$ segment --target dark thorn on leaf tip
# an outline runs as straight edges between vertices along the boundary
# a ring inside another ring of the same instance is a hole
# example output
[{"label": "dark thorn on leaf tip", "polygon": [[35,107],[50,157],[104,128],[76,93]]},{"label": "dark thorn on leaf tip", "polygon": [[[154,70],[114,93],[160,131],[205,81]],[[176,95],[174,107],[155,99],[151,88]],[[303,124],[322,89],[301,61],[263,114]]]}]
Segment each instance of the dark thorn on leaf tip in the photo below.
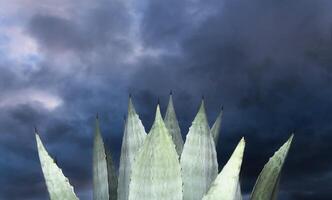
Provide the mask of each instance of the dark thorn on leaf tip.
[{"label": "dark thorn on leaf tip", "polygon": [[57,156],[54,156],[54,160],[53,158],[55,164],[59,165],[58,164],[58,161]]}]

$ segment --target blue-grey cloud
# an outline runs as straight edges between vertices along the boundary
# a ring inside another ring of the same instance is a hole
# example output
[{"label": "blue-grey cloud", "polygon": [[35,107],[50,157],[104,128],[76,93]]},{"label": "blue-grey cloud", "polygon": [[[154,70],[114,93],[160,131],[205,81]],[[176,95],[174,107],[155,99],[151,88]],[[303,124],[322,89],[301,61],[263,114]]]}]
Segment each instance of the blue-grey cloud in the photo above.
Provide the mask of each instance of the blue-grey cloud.
[{"label": "blue-grey cloud", "polygon": [[101,118],[102,131],[117,163],[119,155],[123,126],[123,117],[126,113],[128,93],[132,93],[146,130],[150,129],[158,96],[165,111],[169,89],[174,91],[174,101],[184,137],[197,110],[201,95],[205,96],[209,120],[212,124],[223,103],[225,109],[218,157],[221,167],[228,158],[238,139],[243,135],[248,139],[241,181],[245,195],[250,193],[257,175],[269,157],[287,138],[292,130],[296,129],[295,140],[283,172],[280,199],[329,199],[332,166],[331,151],[331,102],[332,94],[330,89],[331,81],[332,17],[329,11],[332,7],[331,3],[322,0],[286,1],[265,0],[177,1],[146,0],[141,2],[110,0],[99,0],[87,4],[77,5],[71,1],[63,1],[64,7],[58,10],[54,5],[24,10],[24,18],[11,13],[6,16],[15,28],[0,24],[0,30],[10,30],[6,36],[14,40],[23,35],[30,40],[23,45],[35,44],[38,59],[32,59],[28,62],[11,58],[1,49],[16,50],[0,44],[0,133],[0,168],[4,178],[0,180],[0,199],[45,199],[47,195],[40,168],[33,135],[33,128],[36,124],[41,131],[41,136],[52,156],[56,157],[65,174],[69,177],[82,199],[91,199],[91,153],[94,116],[98,112]]}]

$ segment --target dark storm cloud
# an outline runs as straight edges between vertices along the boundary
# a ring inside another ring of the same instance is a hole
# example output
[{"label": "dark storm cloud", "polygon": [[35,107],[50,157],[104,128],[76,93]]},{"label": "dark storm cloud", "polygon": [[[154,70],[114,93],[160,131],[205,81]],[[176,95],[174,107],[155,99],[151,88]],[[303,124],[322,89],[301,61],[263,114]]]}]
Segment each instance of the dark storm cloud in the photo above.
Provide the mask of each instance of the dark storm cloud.
[{"label": "dark storm cloud", "polygon": [[126,5],[122,2],[118,1],[102,1],[97,2],[88,12],[68,19],[62,16],[42,14],[37,14],[32,17],[28,25],[28,33],[35,37],[44,48],[61,51],[72,50],[77,52],[91,50],[99,46],[110,45],[114,45],[121,42],[118,37],[124,35],[128,31],[130,23]]},{"label": "dark storm cloud", "polygon": [[[94,127],[94,117],[98,111],[100,116],[102,132],[105,140],[113,153],[114,159],[118,160],[123,124],[123,115],[125,114],[128,95],[127,91],[124,87],[123,76],[118,70],[126,65],[120,65],[125,53],[129,52],[129,44],[127,37],[130,28],[129,13],[127,5],[120,1],[97,1],[88,11],[72,18],[65,17],[60,15],[44,13],[32,13],[32,16],[26,24],[25,32],[37,41],[42,52],[47,59],[38,64],[38,70],[30,70],[30,66],[22,66],[12,61],[1,61],[0,65],[9,66],[13,68],[1,67],[1,97],[0,104],[7,98],[12,101],[0,106],[0,113],[1,149],[2,155],[0,160],[1,172],[5,173],[1,182],[0,199],[47,199],[47,192],[41,173],[32,127],[37,126],[46,147],[52,156],[57,158],[59,164],[75,188],[81,199],[90,199],[91,191],[92,134]],[[40,91],[47,91],[59,97],[63,102],[54,110],[50,110],[41,102],[34,102],[23,99],[21,103],[15,99],[15,91],[27,91],[27,99],[31,88],[31,92]],[[61,61],[61,56],[69,51],[76,60]],[[27,69],[22,78],[19,69]],[[68,68],[62,65],[71,65]]]},{"label": "dark storm cloud", "polygon": [[73,49],[82,50],[91,46],[88,41],[80,32],[78,25],[68,20],[53,16],[43,15],[37,15],[32,18],[29,26],[29,30],[32,35],[38,39],[40,43],[49,48],[53,49],[64,50]]},{"label": "dark storm cloud", "polygon": [[[331,137],[332,127],[329,123],[332,119],[329,114],[332,110],[331,75],[330,70],[332,63],[329,55],[331,51],[332,19],[329,11],[331,4],[326,1],[245,1],[223,1],[222,5],[215,2],[204,3],[205,7],[197,8],[197,13],[204,12],[204,9],[211,9],[210,3],[215,6],[210,15],[204,15],[198,24],[192,22],[193,15],[185,12],[185,8],[180,6],[189,4],[173,2],[172,6],[163,6],[163,1],[149,1],[143,23],[144,41],[148,44],[157,44],[158,47],[176,43],[180,53],[174,56],[165,55],[152,60],[142,61],[142,70],[137,72],[132,88],[140,88],[137,93],[146,94],[141,103],[167,93],[170,88],[176,91],[177,99],[175,103],[178,108],[179,116],[186,120],[182,123],[182,130],[186,132],[198,104],[200,95],[205,94],[210,115],[214,117],[221,104],[225,105],[223,132],[220,140],[222,145],[218,150],[220,163],[225,163],[241,134],[247,137],[247,147],[242,176],[244,185],[243,189],[246,193],[250,191],[259,172],[268,158],[287,138],[292,130],[296,129],[295,140],[286,165],[282,183],[293,182],[281,188],[290,199],[318,198],[327,199],[332,194],[328,192],[329,184],[322,183],[319,188],[312,187],[310,193],[303,192],[304,186],[295,181],[300,177],[307,177],[306,181],[313,181],[315,177],[330,173],[332,166],[332,160],[329,154],[332,150]],[[148,17],[157,11],[156,17]],[[157,32],[167,29],[161,33]]]},{"label": "dark storm cloud", "polygon": [[[35,198],[41,194],[40,190],[44,189],[44,186],[40,184],[41,179],[40,174],[36,168],[39,164],[34,161],[38,158],[34,146],[33,136],[32,132],[33,128],[32,124],[38,121],[42,121],[41,117],[42,115],[40,111],[27,105],[22,105],[15,108],[2,109],[0,116],[1,120],[1,150],[2,154],[1,163],[1,172],[7,172],[2,174],[1,185],[2,185],[1,194],[3,199],[21,199],[23,194],[28,199]],[[23,162],[24,169],[21,167]]]},{"label": "dark storm cloud", "polygon": [[[102,132],[106,142],[110,147],[116,162],[118,162],[123,126],[123,117],[126,113],[128,93],[132,93],[136,107],[148,132],[152,123],[158,96],[165,111],[169,91],[173,89],[175,106],[183,134],[186,134],[204,94],[210,123],[214,121],[223,104],[225,108],[218,157],[221,166],[225,163],[241,136],[246,136],[247,147],[241,176],[244,194],[249,193],[259,172],[270,156],[289,136],[291,131],[296,129],[295,139],[285,166],[281,184],[281,199],[327,199],[332,195],[330,189],[332,164],[331,150],[332,93],[331,89],[332,15],[330,11],[332,3],[321,0],[311,1],[277,0],[171,1],[152,0],[136,4],[116,0],[104,1],[92,2],[88,9],[81,9],[80,5],[75,5],[76,12],[71,15],[33,11],[24,28],[26,34],[36,41],[45,59],[38,63],[38,70],[33,70],[12,61],[0,58],[0,76],[1,100],[11,97],[13,91],[31,89],[49,92],[63,100],[61,104],[52,111],[41,102],[15,102],[15,96],[11,98],[13,104],[0,105],[1,172],[5,172],[5,178],[1,180],[0,195],[1,199],[45,199],[47,195],[40,168],[32,129],[37,124],[42,139],[51,155],[57,158],[59,164],[73,184],[81,199],[91,199],[91,153],[94,116],[98,112],[100,116]],[[18,68],[24,68],[23,73],[16,73]]]},{"label": "dark storm cloud", "polygon": [[147,45],[158,46],[176,42],[178,38],[182,33],[183,28],[186,24],[185,20],[185,1],[180,1],[172,0],[170,1],[149,1],[146,10],[145,9],[142,25],[142,37],[144,41]]}]

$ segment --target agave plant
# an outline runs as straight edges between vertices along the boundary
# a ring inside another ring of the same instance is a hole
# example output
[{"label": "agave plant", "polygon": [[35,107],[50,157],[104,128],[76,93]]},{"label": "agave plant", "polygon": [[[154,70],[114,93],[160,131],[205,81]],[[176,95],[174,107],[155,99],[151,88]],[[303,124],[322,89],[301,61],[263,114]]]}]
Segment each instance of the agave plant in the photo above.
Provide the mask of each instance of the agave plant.
[{"label": "agave plant", "polygon": [[[125,123],[118,177],[114,168],[111,156],[103,141],[97,115],[93,146],[93,200],[99,200],[218,200],[242,200],[239,176],[245,147],[245,139],[241,139],[228,161],[218,175],[218,167],[216,151],[222,117],[222,109],[211,129],[208,124],[203,100],[186,137],[184,144],[174,108],[171,94],[164,120],[161,115],[159,105],[156,109],[155,119],[150,132],[146,134],[145,129],[135,110],[131,97],[129,98],[128,113]],[[270,159],[262,170],[253,189],[250,199],[255,200],[276,200],[281,171],[292,141],[293,134],[287,141]],[[36,139],[41,166],[50,198],[52,200],[78,200],[73,188],[61,170],[47,152],[36,130]]]}]

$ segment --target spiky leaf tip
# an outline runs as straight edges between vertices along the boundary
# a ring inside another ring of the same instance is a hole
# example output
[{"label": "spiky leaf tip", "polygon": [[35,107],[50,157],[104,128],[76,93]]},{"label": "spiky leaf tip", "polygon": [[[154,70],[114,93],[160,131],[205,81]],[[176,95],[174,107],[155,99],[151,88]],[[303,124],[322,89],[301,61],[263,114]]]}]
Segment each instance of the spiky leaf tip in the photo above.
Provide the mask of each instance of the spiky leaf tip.
[{"label": "spiky leaf tip", "polygon": [[61,170],[50,156],[44,146],[37,132],[35,134],[38,152],[42,170],[46,184],[50,199],[53,200],[78,200],[73,188],[70,184],[68,178],[66,178]]},{"label": "spiky leaf tip", "polygon": [[211,187],[208,192],[204,197],[203,200],[235,200],[239,198],[239,176],[243,158],[243,154],[245,146],[245,140],[242,138],[238,144],[232,155],[215,180],[211,186]]},{"label": "spiky leaf tip", "polygon": [[134,159],[138,151],[142,146],[147,134],[146,135],[145,129],[134,107],[131,96],[130,95],[128,106],[128,112],[127,117],[125,121],[124,133],[122,141],[121,153],[119,166],[118,189],[118,200],[128,200],[130,180]]},{"label": "spiky leaf tip", "polygon": [[188,133],[186,139],[180,160],[181,168],[182,168],[183,192],[184,200],[201,200],[204,195],[208,190],[212,182],[216,178],[218,171],[218,166],[215,147],[208,123],[205,111],[203,99],[198,112],[194,120],[193,121]]},{"label": "spiky leaf tip", "polygon": [[96,124],[94,136],[93,147],[93,200],[117,200],[117,194],[116,190],[117,184],[117,180],[112,162],[110,152],[106,149],[101,135],[98,118],[96,118]]},{"label": "spiky leaf tip", "polygon": [[218,142],[220,133],[222,118],[223,114],[223,110],[222,108],[216,119],[211,129],[211,133],[213,137],[215,145],[216,147],[218,144]]},{"label": "spiky leaf tip", "polygon": [[157,108],[155,120],[151,129],[143,145],[139,151],[135,159],[132,170],[132,175],[130,185],[129,200],[171,200],[182,200],[182,189],[181,170],[175,146],[161,116],[159,106]]},{"label": "spiky leaf tip", "polygon": [[167,127],[174,143],[176,147],[177,152],[179,156],[181,155],[183,147],[183,141],[182,137],[181,132],[177,118],[173,103],[172,94],[170,94],[169,99],[169,101],[166,112],[165,119],[164,119],[166,127]]},{"label": "spiky leaf tip", "polygon": [[284,164],[286,158],[293,139],[293,135],[291,135],[291,136],[287,141],[287,142],[282,145],[269,160],[264,167],[257,179],[250,198],[252,200],[265,200],[269,199],[273,200],[277,198],[278,187],[282,168]]}]

